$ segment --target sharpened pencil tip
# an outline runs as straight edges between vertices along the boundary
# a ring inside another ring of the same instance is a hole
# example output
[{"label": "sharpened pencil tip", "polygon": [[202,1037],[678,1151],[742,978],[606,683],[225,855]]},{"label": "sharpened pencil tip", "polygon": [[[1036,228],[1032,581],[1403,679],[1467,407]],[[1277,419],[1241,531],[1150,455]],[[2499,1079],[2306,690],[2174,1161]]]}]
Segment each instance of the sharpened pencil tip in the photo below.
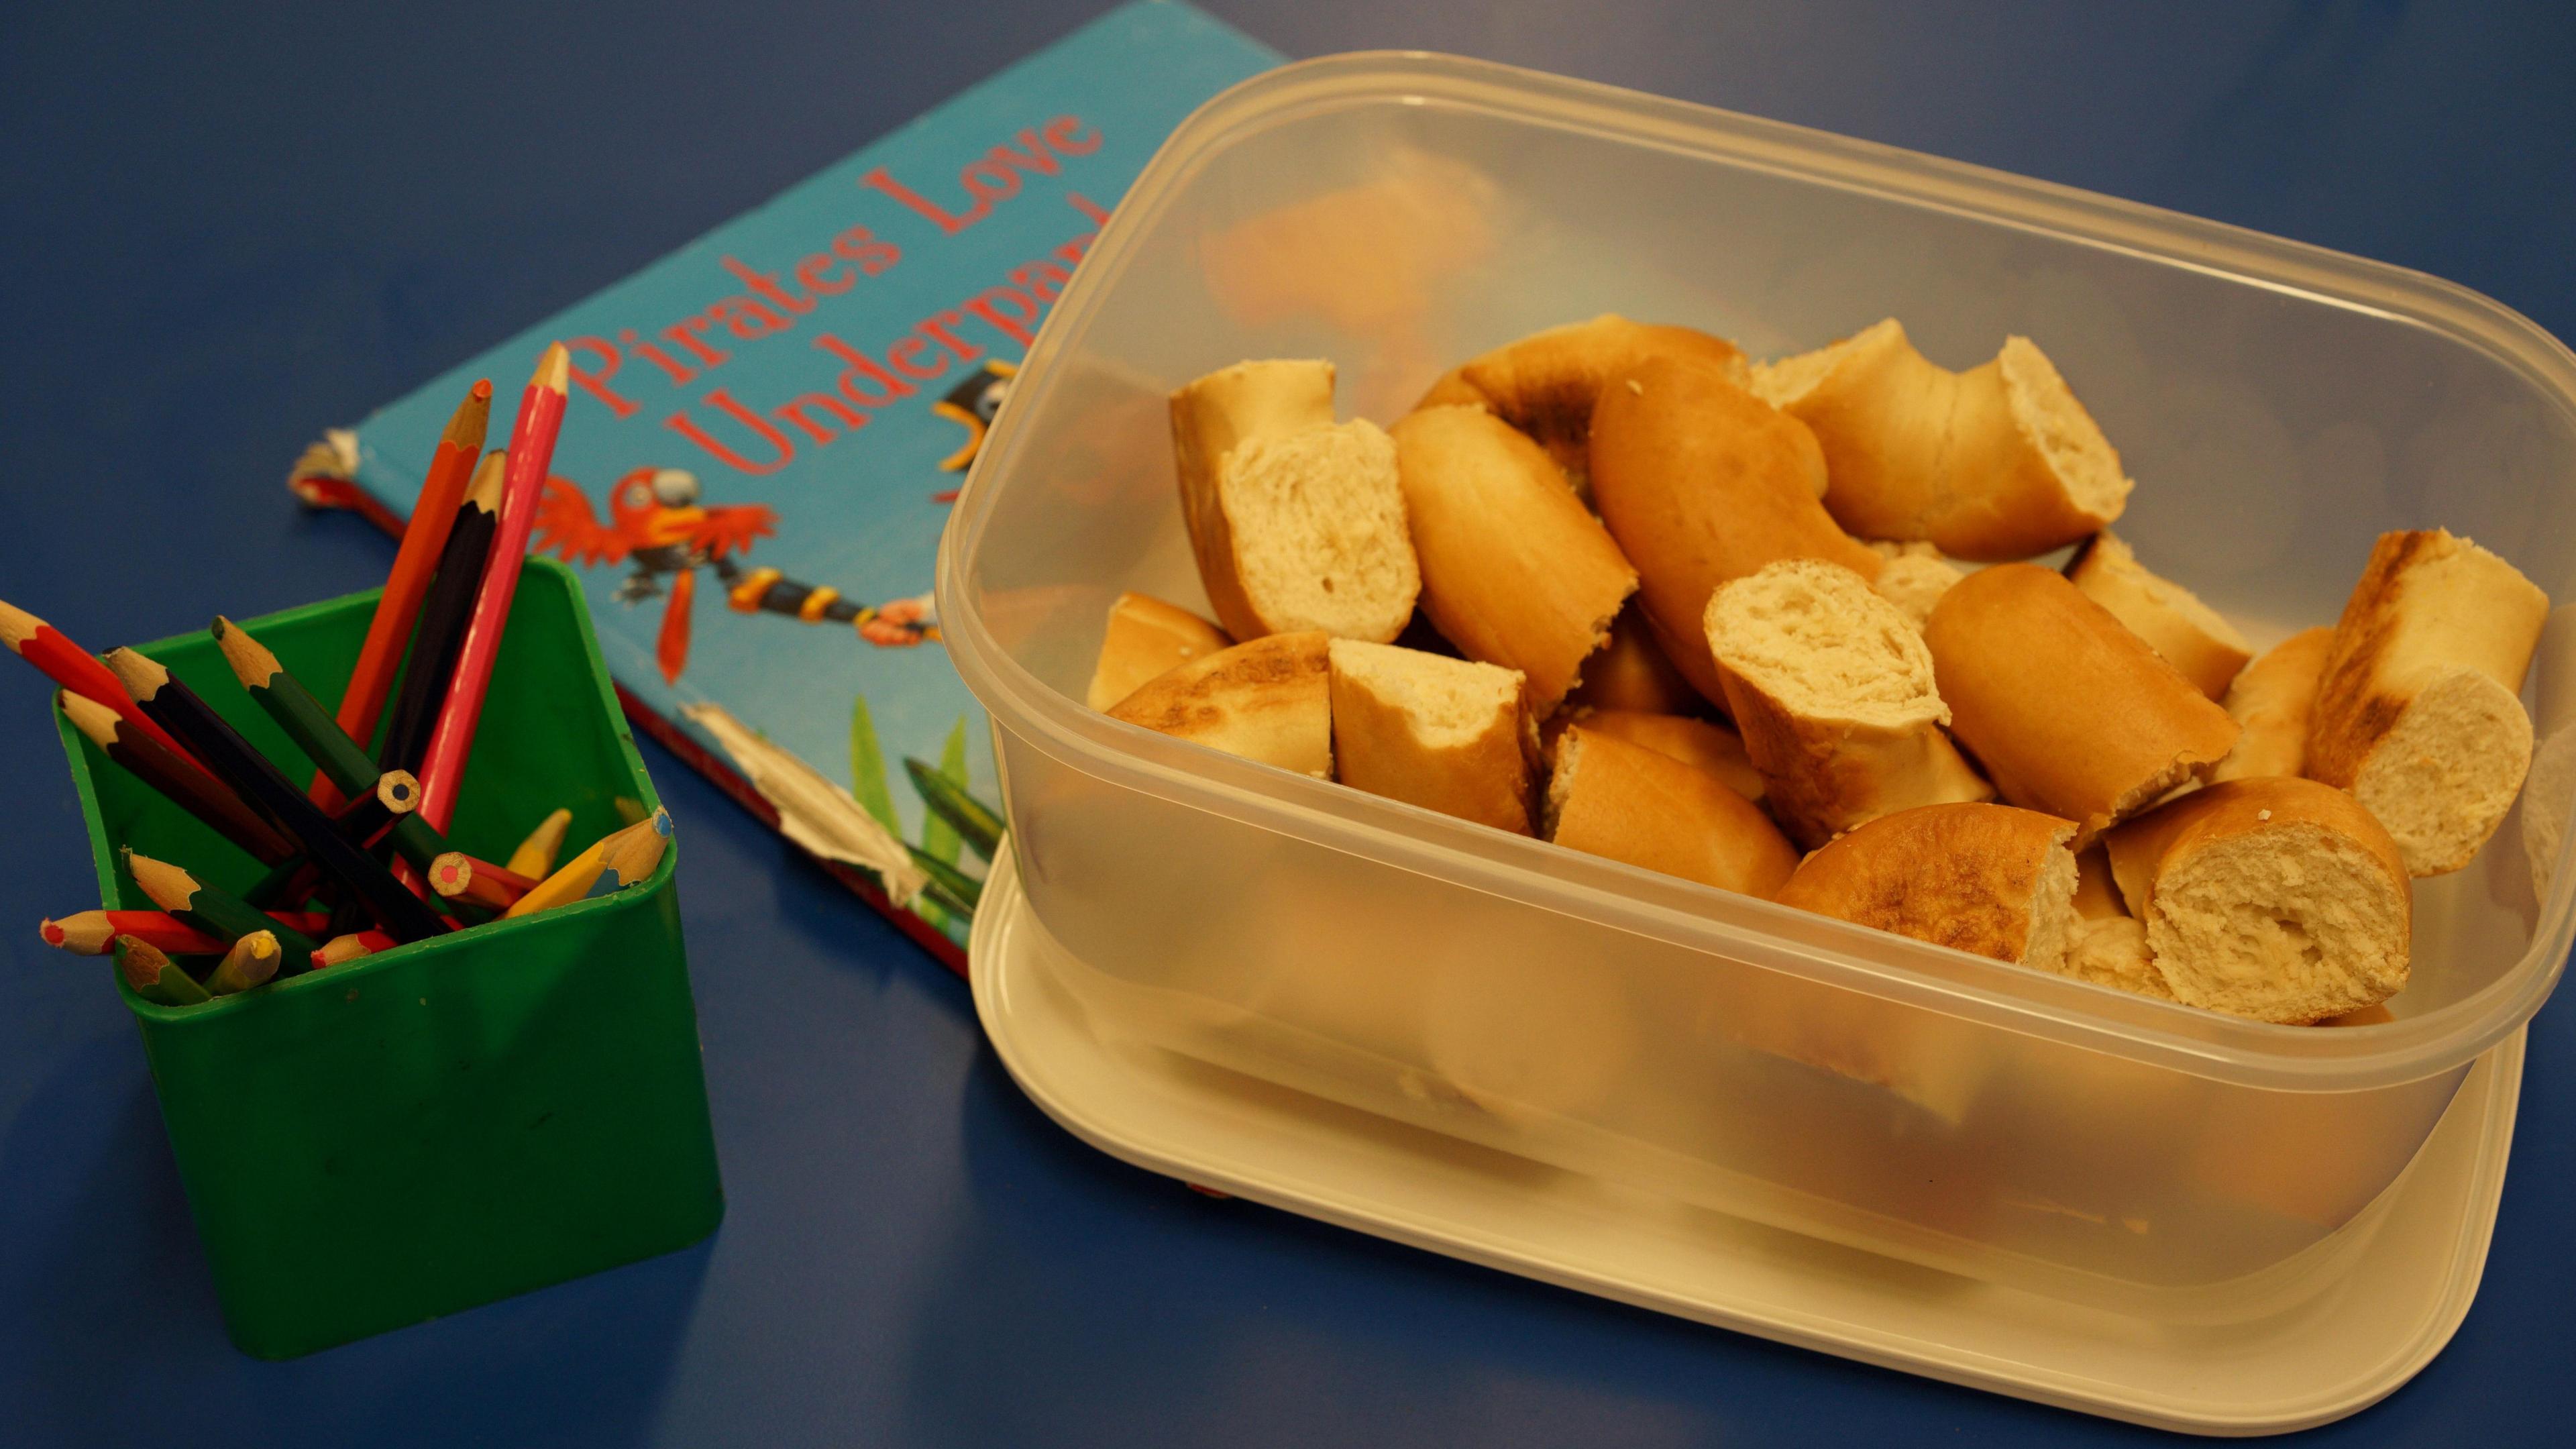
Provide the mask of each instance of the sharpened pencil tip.
[{"label": "sharpened pencil tip", "polygon": [[45,621],[4,601],[0,601],[0,644],[4,644],[12,653],[22,653],[24,644],[40,629],[46,627]]},{"label": "sharpened pencil tip", "polygon": [[470,390],[470,394],[478,400],[488,401],[492,395],[492,385],[489,378],[482,378],[477,381]]},{"label": "sharpened pencil tip", "polygon": [[40,923],[40,937],[48,946],[62,947],[66,938],[64,930],[57,921],[47,918]]},{"label": "sharpened pencil tip", "polygon": [[569,376],[569,353],[564,344],[557,342],[549,345],[540,358],[530,381],[531,386],[544,388],[560,394],[568,392]]}]

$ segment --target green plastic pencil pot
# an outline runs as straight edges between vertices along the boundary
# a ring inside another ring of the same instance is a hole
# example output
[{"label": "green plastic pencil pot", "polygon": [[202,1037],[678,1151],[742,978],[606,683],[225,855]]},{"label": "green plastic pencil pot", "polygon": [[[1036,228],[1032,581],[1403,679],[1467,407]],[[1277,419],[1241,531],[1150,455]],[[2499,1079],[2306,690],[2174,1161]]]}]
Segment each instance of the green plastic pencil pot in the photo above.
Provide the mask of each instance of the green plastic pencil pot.
[{"label": "green plastic pencil pot", "polygon": [[[649,879],[609,896],[400,947],[191,1007],[156,1005],[119,982],[141,1034],[168,1134],[234,1342],[257,1357],[287,1358],[689,1245],[715,1228],[723,1207],[674,883],[677,841]],[[617,705],[573,574],[532,558],[517,594],[449,838],[474,855],[499,859],[556,807],[570,808],[576,843],[619,829],[618,798],[658,803]],[[107,905],[151,907],[119,865],[120,846],[184,865],[203,881],[240,893],[264,873],[258,862],[114,764],[66,722],[62,730]],[[372,592],[244,622],[303,682],[334,693],[348,676],[371,617]],[[201,633],[141,648],[198,691],[291,778],[308,774],[303,756],[235,681],[211,636]]]}]

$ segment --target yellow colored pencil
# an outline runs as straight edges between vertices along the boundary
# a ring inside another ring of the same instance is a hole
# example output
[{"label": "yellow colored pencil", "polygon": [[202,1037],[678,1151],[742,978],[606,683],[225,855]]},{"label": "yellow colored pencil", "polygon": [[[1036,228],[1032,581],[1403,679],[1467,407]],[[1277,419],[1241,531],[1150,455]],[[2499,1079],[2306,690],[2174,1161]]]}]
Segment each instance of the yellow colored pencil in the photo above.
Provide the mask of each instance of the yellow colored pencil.
[{"label": "yellow colored pencil", "polygon": [[511,873],[540,881],[554,870],[572,818],[569,808],[558,808],[548,815],[517,847],[504,863]]},{"label": "yellow colored pencil", "polygon": [[541,881],[504,912],[504,919],[517,918],[613,891],[643,877],[657,867],[671,837],[672,826],[668,810],[657,810],[651,817],[604,837]]}]

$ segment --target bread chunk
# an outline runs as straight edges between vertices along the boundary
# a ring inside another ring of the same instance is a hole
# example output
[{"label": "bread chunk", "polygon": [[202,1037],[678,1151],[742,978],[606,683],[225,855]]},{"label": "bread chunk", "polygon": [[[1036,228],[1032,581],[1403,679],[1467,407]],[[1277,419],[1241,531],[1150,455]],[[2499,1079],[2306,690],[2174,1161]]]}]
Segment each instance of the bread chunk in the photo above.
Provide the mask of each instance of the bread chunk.
[{"label": "bread chunk", "polygon": [[1212,623],[1187,610],[1147,595],[1130,592],[1120,594],[1108,611],[1102,644],[1086,695],[1088,707],[1104,711],[1147,682],[1183,664],[1228,647],[1232,641]]},{"label": "bread chunk", "polygon": [[2062,970],[2077,920],[2073,902],[2077,879],[2070,822],[2034,811],[1993,804],[1959,803],[1909,809],[1863,825],[1809,855],[1775,898],[1781,903],[1944,946],[2048,971]]},{"label": "bread chunk", "polygon": [[1847,568],[1810,559],[1791,559],[1718,588],[1708,606],[1705,627],[1729,707],[1753,764],[1767,783],[1766,799],[1794,836],[1811,847],[1876,817],[1921,805],[1988,799],[1993,791],[1964,761],[1941,728],[1951,717],[1935,684],[1933,658],[1911,622]]},{"label": "bread chunk", "polygon": [[1798,852],[1760,809],[1710,774],[1649,748],[1576,724],[1560,738],[1544,810],[1548,837],[1559,845],[1740,893],[1769,898],[1786,882],[1798,863]]},{"label": "bread chunk", "polygon": [[1110,717],[1247,758],[1325,779],[1332,776],[1332,728],[1327,633],[1309,631],[1263,637],[1190,661],[1143,685],[1108,710]]},{"label": "bread chunk", "polygon": [[2188,590],[2139,565],[2131,546],[2106,530],[2083,545],[2064,571],[2081,592],[2108,611],[2211,698],[2220,699],[2253,653],[2239,629]]},{"label": "bread chunk", "polygon": [[1342,782],[1368,792],[1520,834],[1530,834],[1531,771],[1536,749],[1534,728],[1524,702],[1524,682],[1517,670],[1344,638],[1329,644],[1332,734]]}]

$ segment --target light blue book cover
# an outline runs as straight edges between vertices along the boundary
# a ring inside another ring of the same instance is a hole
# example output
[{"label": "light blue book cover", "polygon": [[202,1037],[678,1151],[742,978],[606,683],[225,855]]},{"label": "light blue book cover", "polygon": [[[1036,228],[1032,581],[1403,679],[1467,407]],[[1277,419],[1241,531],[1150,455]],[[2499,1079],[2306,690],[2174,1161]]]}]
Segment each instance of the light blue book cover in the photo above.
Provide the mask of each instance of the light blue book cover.
[{"label": "light blue book cover", "polygon": [[1036,330],[1103,220],[1172,128],[1215,93],[1282,60],[1276,53],[1182,4],[1143,0],[1118,9],[649,267],[432,380],[358,426],[355,485],[398,520],[411,510],[441,428],[476,377],[495,383],[492,447],[502,442],[520,387],[548,342],[571,348],[574,385],[531,548],[579,569],[607,663],[643,726],[716,775],[758,775],[709,723],[708,704],[811,767],[912,848],[955,871],[915,898],[913,933],[957,965],[984,862],[926,802],[911,759],[981,803],[996,798],[985,718],[944,655],[930,598],[937,547],[957,485]]}]

